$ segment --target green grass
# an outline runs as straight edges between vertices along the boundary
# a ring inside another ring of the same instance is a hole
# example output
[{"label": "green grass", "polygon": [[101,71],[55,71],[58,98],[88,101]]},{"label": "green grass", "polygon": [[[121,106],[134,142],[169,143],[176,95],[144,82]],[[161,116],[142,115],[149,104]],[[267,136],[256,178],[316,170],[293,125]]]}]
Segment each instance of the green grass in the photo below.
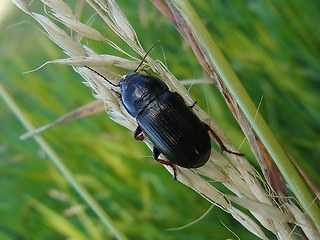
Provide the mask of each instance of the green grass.
[{"label": "green grass", "polygon": [[[300,1],[249,2],[235,1],[194,1],[194,6],[257,106],[263,95],[260,111],[281,144],[307,173],[310,178],[320,187],[320,180],[318,176],[320,140],[320,90],[319,79],[320,73],[319,50],[320,34],[316,26],[320,19],[318,1],[308,1],[299,7]],[[196,219],[211,205],[191,190],[174,181],[164,168],[152,160],[150,151],[141,143],[134,141],[132,133],[111,121],[106,114],[102,113],[94,116],[61,125],[41,135],[72,173],[77,181],[88,191],[110,217],[118,230],[130,239],[215,239],[236,238],[222,225],[221,221],[243,239],[256,239],[238,223],[216,207],[198,223],[181,231],[166,231],[166,229],[184,225]],[[37,143],[33,140],[20,141],[18,137],[26,131],[4,101],[0,100],[0,162],[1,166],[0,183],[0,210],[1,214],[0,239],[62,239],[72,236],[82,239],[106,239],[111,234],[89,208],[77,215],[65,216],[62,212],[77,203],[83,205],[83,201],[58,171]],[[0,83],[14,100],[28,120],[36,126],[45,124],[81,105],[93,100],[92,91],[81,83],[82,79],[67,66],[49,65],[36,72],[22,75],[22,73],[37,67],[48,60],[65,57],[61,51],[39,31],[38,25],[29,17],[17,9],[1,24],[0,47]],[[186,48],[176,30],[147,2],[143,2],[148,10],[142,14],[149,20],[141,24],[135,1],[118,1],[146,49],[159,39],[169,68],[179,79],[202,78],[203,74],[190,49]],[[191,94],[198,102],[222,126],[236,146],[241,143],[243,136],[214,86],[195,85],[191,89]],[[99,53],[118,54],[105,45],[89,41],[89,45]],[[65,202],[52,197],[48,193],[52,188],[69,195]],[[164,59],[161,47],[156,47],[151,54],[155,58]],[[108,36],[108,29],[101,29],[101,23],[97,17],[92,25]],[[92,12],[86,8],[81,19],[85,22]],[[11,25],[25,20],[29,22],[7,29]],[[248,147],[244,146],[243,152],[251,157]],[[252,156],[252,163],[257,166]]]}]

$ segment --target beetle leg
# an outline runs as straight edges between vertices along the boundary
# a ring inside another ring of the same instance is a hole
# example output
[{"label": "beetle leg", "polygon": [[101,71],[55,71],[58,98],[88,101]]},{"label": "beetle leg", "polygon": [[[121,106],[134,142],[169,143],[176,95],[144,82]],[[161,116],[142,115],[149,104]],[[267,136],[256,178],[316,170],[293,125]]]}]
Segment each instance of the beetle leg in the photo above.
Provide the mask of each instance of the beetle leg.
[{"label": "beetle leg", "polygon": [[121,92],[119,92],[113,89],[111,89],[116,95],[120,100],[122,96]]},{"label": "beetle leg", "polygon": [[134,132],[134,138],[139,141],[145,140],[144,139],[144,138],[142,130],[140,126],[138,126]]},{"label": "beetle leg", "polygon": [[166,161],[166,160],[159,159],[159,156],[161,153],[159,149],[157,149],[154,145],[153,150],[153,158],[160,163],[165,165],[169,165],[173,170],[174,174],[174,180],[177,180],[177,174],[175,165],[170,161]]},{"label": "beetle leg", "polygon": [[228,152],[228,153],[240,156],[244,156],[244,154],[235,152],[232,151],[227,149],[227,148],[223,143],[222,141],[214,131],[209,125],[203,122],[204,125],[208,132],[209,131],[217,141],[222,152],[222,153],[224,152]]},{"label": "beetle leg", "polygon": [[194,101],[192,105],[188,106],[191,110],[197,103],[197,101]]},{"label": "beetle leg", "polygon": [[148,76],[151,76],[151,73],[144,68],[143,68],[139,71],[141,71],[145,72]]},{"label": "beetle leg", "polygon": [[[185,102],[185,101],[181,95],[179,93],[175,92],[174,93],[184,104]],[[188,106],[191,110],[197,103],[197,101],[195,101],[191,104],[193,105]]]}]

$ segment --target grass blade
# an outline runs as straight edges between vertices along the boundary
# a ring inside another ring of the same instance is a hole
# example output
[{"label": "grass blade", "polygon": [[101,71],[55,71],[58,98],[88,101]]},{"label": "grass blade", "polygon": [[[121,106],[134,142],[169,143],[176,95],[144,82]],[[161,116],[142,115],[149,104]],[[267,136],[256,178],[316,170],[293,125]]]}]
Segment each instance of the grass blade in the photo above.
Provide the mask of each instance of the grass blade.
[{"label": "grass blade", "polygon": [[[73,175],[53,150],[46,142],[41,136],[34,136],[36,141],[47,154],[53,163],[67,180],[70,184],[77,192],[104,224],[117,239],[127,239],[123,234],[116,229],[111,219],[104,211],[100,206],[92,197],[75,179]],[[19,108],[14,101],[3,87],[4,86],[0,85],[0,94],[3,98],[9,107],[14,113],[20,121],[26,128],[28,131],[32,131],[34,128],[31,123],[27,120]]]}]

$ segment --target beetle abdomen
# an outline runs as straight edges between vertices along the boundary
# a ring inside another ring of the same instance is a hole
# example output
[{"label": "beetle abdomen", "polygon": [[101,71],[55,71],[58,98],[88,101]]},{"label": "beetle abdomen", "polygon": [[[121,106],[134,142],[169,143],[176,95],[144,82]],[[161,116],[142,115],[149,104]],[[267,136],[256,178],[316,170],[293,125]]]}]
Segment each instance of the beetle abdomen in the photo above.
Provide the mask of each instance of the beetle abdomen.
[{"label": "beetle abdomen", "polygon": [[182,167],[191,168],[196,168],[202,166],[207,162],[210,155],[211,147],[211,143],[209,135],[202,122],[179,97],[176,93],[168,91],[163,94],[151,102],[137,117],[137,121],[143,132],[161,153],[169,159],[172,162]]}]

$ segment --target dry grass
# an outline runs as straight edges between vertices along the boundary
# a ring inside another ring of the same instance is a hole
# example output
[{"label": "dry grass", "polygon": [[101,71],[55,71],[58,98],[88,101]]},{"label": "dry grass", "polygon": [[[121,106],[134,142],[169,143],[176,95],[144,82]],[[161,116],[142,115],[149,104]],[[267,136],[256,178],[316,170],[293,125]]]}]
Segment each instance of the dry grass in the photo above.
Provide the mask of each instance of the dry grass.
[{"label": "dry grass", "polygon": [[[291,223],[295,226],[300,226],[309,239],[316,239],[320,237],[319,233],[308,216],[303,213],[291,200],[285,200],[278,196],[249,163],[245,158],[227,153],[222,154],[213,149],[208,163],[198,169],[188,169],[177,167],[177,180],[191,188],[206,199],[230,214],[246,228],[261,239],[268,239],[262,229],[266,228],[279,239],[295,239]],[[85,80],[85,84],[93,89],[95,97],[103,102],[109,116],[117,123],[133,131],[137,127],[137,123],[126,111],[112,89],[113,87],[95,73],[84,66],[90,66],[106,78],[117,83],[121,76],[113,67],[134,70],[139,63],[139,59],[133,57],[121,49],[97,30],[79,21],[71,8],[62,1],[42,1],[50,10],[50,14],[45,16],[31,11],[25,1],[14,0],[15,4],[23,11],[31,16],[43,27],[49,38],[57,44],[70,58],[50,61],[52,63],[71,65]],[[199,58],[202,65],[207,71],[225,97],[230,108],[245,133],[256,156],[261,162],[270,157],[259,140],[255,135],[239,107],[237,102],[214,69],[207,63],[201,47],[196,39],[192,39],[193,33],[189,32],[191,28],[173,3],[168,1],[175,17],[167,15],[173,21],[182,20],[176,23],[184,36],[188,36],[189,40]],[[114,1],[87,0],[87,2],[113,31],[139,55],[144,57],[145,51],[139,42],[137,35],[123,13]],[[161,62],[153,60],[148,55],[145,65],[158,75],[169,85],[171,90],[179,93],[189,105],[193,102],[185,88]],[[84,38],[88,38],[103,42],[117,49],[128,56],[128,59],[107,55],[98,55],[79,41]],[[210,125],[222,140],[229,150],[238,151],[231,144],[223,130],[205,113],[197,105],[194,110],[201,120]],[[229,195],[220,191],[210,184],[211,181],[220,182],[230,190],[234,195]],[[57,20],[71,30],[76,37],[72,37],[54,23],[51,18]],[[237,206],[242,206],[250,211],[252,215],[247,215]],[[171,167],[165,166],[171,174]],[[150,143],[144,142],[150,147]],[[208,177],[205,180],[202,176]]]}]

